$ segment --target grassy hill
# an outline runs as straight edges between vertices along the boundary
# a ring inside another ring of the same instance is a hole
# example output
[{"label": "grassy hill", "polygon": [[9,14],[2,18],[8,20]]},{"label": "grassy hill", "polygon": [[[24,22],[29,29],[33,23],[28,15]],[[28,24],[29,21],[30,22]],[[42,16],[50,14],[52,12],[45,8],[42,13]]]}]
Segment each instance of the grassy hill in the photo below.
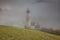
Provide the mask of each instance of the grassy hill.
[{"label": "grassy hill", "polygon": [[0,40],[60,40],[60,36],[58,36],[50,34],[47,33],[34,30],[30,30],[17,28],[13,27],[4,26],[0,26]]}]

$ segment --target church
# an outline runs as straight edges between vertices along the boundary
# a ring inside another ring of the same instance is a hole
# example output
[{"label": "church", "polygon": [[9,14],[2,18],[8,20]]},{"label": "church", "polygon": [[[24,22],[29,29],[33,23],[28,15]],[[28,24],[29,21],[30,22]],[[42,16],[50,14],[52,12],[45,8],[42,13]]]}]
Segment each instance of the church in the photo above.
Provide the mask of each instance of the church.
[{"label": "church", "polygon": [[24,27],[26,28],[24,29],[40,29],[40,26],[37,22],[37,24],[31,20],[31,16],[30,11],[31,10],[27,9],[26,14],[26,22]]}]

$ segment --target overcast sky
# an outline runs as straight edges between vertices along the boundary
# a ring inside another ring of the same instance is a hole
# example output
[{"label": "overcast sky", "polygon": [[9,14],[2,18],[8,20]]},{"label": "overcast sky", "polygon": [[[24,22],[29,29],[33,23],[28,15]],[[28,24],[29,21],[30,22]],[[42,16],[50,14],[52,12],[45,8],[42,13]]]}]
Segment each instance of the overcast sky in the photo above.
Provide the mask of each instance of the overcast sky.
[{"label": "overcast sky", "polygon": [[30,11],[32,19],[33,20],[36,22],[39,22],[41,27],[49,27],[56,28],[60,28],[60,11],[59,13],[60,9],[60,0],[41,0],[40,2],[36,2],[36,0],[0,0],[0,26],[1,24],[6,25],[12,25],[16,26],[21,27],[23,28],[25,24],[26,11],[28,7],[30,10]]}]

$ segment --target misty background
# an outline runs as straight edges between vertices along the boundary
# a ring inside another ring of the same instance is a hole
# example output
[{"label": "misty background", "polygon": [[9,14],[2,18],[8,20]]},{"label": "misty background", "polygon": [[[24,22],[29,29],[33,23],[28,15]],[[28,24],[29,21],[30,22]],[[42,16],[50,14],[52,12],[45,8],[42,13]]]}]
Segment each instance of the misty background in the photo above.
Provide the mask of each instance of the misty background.
[{"label": "misty background", "polygon": [[26,11],[28,7],[30,10],[32,21],[36,22],[37,24],[39,21],[40,27],[47,27],[56,29],[60,29],[60,0],[0,0],[0,25],[9,25],[23,28],[25,24],[26,18]]}]

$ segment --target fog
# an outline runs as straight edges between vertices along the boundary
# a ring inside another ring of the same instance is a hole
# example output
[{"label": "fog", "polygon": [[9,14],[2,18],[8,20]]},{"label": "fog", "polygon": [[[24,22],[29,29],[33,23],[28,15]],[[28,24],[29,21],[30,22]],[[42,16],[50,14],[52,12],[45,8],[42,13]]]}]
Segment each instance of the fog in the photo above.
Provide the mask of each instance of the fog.
[{"label": "fog", "polygon": [[26,18],[26,11],[28,7],[30,10],[31,16],[31,20],[36,21],[34,22],[39,22],[41,28],[42,27],[47,27],[51,28],[60,29],[60,0],[42,0],[39,2],[36,0],[0,0],[0,25],[9,25],[23,28],[25,24]]}]

